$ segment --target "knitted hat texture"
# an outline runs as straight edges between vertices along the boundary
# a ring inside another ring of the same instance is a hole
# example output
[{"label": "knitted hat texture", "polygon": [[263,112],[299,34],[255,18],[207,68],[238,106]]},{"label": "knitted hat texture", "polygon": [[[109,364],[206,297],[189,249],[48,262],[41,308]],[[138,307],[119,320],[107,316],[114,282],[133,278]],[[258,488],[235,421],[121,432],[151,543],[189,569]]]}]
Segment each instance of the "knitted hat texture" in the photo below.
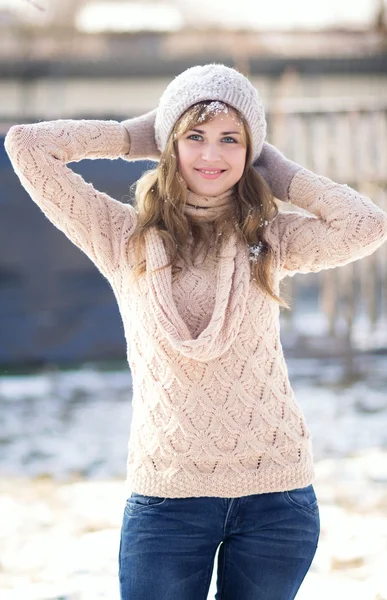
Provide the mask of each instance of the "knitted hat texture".
[{"label": "knitted hat texture", "polygon": [[202,101],[211,100],[221,101],[238,110],[245,118],[250,128],[253,142],[252,163],[258,158],[262,149],[266,134],[266,122],[263,104],[256,89],[246,77],[234,69],[221,64],[209,64],[202,66],[196,66],[188,69],[173,79],[160,98],[155,121],[155,133],[157,146],[161,152],[165,149],[167,142],[176,122],[190,106]]}]

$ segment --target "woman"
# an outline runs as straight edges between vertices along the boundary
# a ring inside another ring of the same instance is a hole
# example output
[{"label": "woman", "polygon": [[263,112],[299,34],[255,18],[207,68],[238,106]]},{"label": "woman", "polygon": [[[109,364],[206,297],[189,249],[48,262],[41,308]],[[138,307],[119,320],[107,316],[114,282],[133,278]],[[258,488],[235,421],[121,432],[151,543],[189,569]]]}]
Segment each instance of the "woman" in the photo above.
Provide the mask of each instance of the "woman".
[{"label": "woman", "polygon": [[[279,307],[286,304],[279,296],[279,283],[285,276],[340,266],[374,252],[387,238],[387,214],[355,190],[315,174],[290,161],[265,141],[266,125],[262,103],[254,87],[242,74],[221,64],[190,68],[173,80],[162,95],[157,111],[125,122],[63,120],[11,127],[5,146],[21,183],[55,226],[88,255],[111,284],[122,315],[133,382],[133,408],[128,457],[129,497],[125,506],[120,545],[120,583],[122,599],[155,600],[198,600],[207,598],[216,550],[219,546],[217,600],[293,600],[316,552],[319,533],[319,510],[312,483],[314,479],[311,435],[291,388],[279,338]],[[135,160],[142,157],[157,158],[160,164],[138,181],[135,207],[125,205],[96,190],[66,166],[67,162],[99,157]],[[279,212],[272,196],[291,202],[310,213]]]}]

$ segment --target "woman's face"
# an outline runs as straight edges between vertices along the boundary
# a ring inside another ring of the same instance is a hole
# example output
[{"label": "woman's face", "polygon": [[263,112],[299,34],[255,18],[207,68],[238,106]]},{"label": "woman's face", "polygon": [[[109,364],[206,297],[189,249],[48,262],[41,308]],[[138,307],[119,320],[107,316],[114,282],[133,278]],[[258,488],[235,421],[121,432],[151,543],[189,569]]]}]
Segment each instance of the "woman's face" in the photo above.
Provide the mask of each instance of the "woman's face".
[{"label": "woman's face", "polygon": [[225,107],[221,112],[217,111],[215,117],[207,123],[199,123],[182,135],[177,141],[179,164],[179,171],[191,191],[201,196],[216,196],[233,187],[239,180],[243,174],[246,157],[246,148],[244,137],[243,125],[237,115],[232,109]]}]

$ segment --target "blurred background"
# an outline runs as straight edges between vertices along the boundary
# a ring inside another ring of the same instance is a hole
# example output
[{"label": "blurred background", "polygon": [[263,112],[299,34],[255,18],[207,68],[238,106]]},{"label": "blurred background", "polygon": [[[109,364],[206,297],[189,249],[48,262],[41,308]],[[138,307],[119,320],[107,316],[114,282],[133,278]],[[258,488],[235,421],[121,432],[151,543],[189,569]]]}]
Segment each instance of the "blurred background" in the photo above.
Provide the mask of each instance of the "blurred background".
[{"label": "blurred background", "polygon": [[[0,0],[0,449],[0,598],[29,600],[118,598],[116,576],[119,529],[123,507],[126,450],[131,418],[131,376],[125,360],[125,342],[120,317],[111,288],[87,257],[47,220],[26,193],[12,169],[3,146],[4,137],[12,124],[57,119],[125,119],[152,110],[171,79],[189,66],[217,61],[237,68],[249,77],[264,101],[268,123],[268,140],[293,160],[322,175],[354,187],[387,211],[387,0],[262,1],[258,0],[168,1]],[[386,244],[371,256],[336,270],[286,279],[283,294],[292,299],[292,312],[282,312],[282,339],[292,385],[314,436],[317,477],[315,487],[321,506],[322,530],[318,552],[297,599],[349,597],[365,600],[387,600],[387,586],[384,572],[387,553],[387,250]],[[95,160],[73,163],[71,167],[99,189],[126,203],[130,198],[130,186],[153,163]],[[209,598],[214,598],[214,575]]]}]

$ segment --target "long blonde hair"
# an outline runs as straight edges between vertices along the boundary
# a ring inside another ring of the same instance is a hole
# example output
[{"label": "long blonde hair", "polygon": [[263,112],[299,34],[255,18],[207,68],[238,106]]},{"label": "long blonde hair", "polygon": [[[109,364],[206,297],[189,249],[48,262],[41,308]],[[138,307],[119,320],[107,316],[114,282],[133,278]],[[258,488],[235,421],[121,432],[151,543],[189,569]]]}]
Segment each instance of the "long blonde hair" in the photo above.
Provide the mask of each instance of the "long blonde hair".
[{"label": "long blonde hair", "polygon": [[[209,110],[210,101],[197,103],[188,109],[176,123],[156,168],[143,174],[136,184],[135,202],[134,206],[138,215],[137,226],[131,238],[136,254],[136,265],[133,270],[134,281],[146,271],[146,264],[144,248],[146,230],[155,225],[164,242],[169,262],[163,268],[170,266],[174,269],[174,261],[180,256],[187,264],[195,259],[201,249],[208,253],[211,240],[215,239],[215,251],[220,252],[222,239],[234,232],[243,243],[251,248],[251,274],[253,281],[283,307],[289,308],[288,304],[275,293],[272,286],[272,269],[273,251],[262,235],[268,222],[277,215],[278,209],[270,189],[263,177],[251,166],[252,144],[250,130],[242,114],[230,106],[243,124],[242,134],[246,148],[246,158],[244,171],[236,185],[232,204],[227,214],[223,211],[219,218],[214,220],[212,230],[205,225],[191,221],[184,212],[184,207],[187,201],[187,187],[179,172],[177,139],[193,128],[200,122],[202,124],[211,121],[215,114]],[[186,242],[191,232],[193,243],[193,256]]]}]

